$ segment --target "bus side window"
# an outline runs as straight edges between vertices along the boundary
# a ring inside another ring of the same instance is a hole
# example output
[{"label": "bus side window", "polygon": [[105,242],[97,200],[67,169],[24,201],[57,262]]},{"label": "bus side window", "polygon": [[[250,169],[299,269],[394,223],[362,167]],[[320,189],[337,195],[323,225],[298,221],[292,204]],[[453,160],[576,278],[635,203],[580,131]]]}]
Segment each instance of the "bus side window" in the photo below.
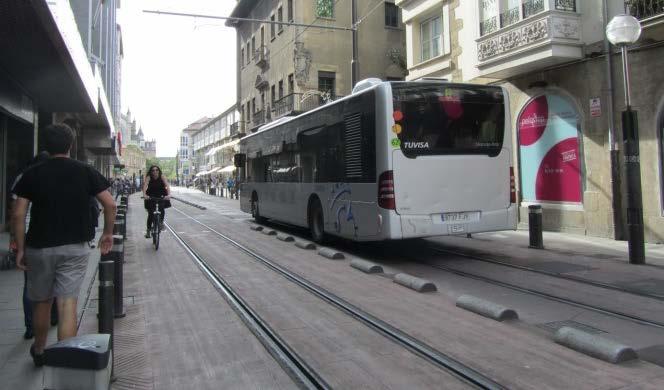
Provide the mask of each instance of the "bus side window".
[{"label": "bus side window", "polygon": [[310,183],[314,181],[314,163],[313,156],[309,154],[301,155],[301,160],[302,172],[301,174],[302,178],[302,182],[306,183]]}]

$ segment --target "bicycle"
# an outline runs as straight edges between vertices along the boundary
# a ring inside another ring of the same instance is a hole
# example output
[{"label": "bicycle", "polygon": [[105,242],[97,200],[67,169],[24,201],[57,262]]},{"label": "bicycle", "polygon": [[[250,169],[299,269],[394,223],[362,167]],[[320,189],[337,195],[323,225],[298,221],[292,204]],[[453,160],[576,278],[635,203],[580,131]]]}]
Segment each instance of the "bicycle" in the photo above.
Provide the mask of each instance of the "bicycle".
[{"label": "bicycle", "polygon": [[151,232],[153,244],[155,250],[159,250],[160,234],[162,229],[162,225],[163,221],[161,215],[163,214],[159,211],[161,203],[165,202],[169,198],[157,197],[142,197],[149,201],[153,201],[156,203],[153,211],[152,212],[153,217],[152,220],[152,228]]}]

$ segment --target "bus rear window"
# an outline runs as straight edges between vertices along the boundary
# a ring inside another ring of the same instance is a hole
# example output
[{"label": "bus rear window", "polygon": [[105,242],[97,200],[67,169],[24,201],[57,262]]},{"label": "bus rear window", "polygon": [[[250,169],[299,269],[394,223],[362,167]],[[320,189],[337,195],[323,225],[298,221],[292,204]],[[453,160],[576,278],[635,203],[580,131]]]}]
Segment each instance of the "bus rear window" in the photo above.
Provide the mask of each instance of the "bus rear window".
[{"label": "bus rear window", "polygon": [[465,154],[482,154],[490,156],[497,156],[502,148],[505,129],[505,101],[501,88],[486,86],[457,86],[453,84],[428,84],[417,82],[413,83],[392,83],[394,116],[397,124],[394,129],[400,141],[401,149],[406,156],[412,158],[422,155]]}]

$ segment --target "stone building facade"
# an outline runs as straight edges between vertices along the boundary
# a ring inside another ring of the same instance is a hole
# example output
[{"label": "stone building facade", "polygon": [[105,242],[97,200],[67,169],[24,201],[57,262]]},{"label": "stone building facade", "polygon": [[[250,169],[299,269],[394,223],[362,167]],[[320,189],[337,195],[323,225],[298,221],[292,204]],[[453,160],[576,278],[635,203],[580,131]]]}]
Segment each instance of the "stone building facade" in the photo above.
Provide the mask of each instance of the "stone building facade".
[{"label": "stone building facade", "polygon": [[[487,83],[504,86],[509,92],[514,159],[518,172],[518,185],[521,204],[520,221],[527,223],[527,206],[534,203],[543,205],[545,229],[621,239],[626,239],[626,225],[621,112],[625,107],[621,58],[616,48],[609,45],[605,37],[605,24],[615,15],[624,12],[626,8],[642,22],[643,36],[630,50],[632,93],[632,107],[639,112],[641,179],[643,186],[643,210],[646,240],[655,243],[664,242],[664,153],[662,146],[664,127],[664,72],[659,72],[664,61],[664,10],[650,6],[659,2],[632,1],[627,8],[622,0],[515,0],[427,1],[401,0],[396,3],[402,8],[407,29],[409,79],[428,76],[445,77],[452,81]],[[418,51],[422,41],[417,32],[422,30],[422,23],[437,16],[445,27],[440,31],[443,48],[437,57],[424,62]]]},{"label": "stone building facade", "polygon": [[[349,94],[352,90],[351,75],[352,39],[350,31],[246,21],[230,21],[226,24],[235,27],[237,32],[237,101],[242,123],[247,134],[265,123],[285,115],[306,111],[335,98]],[[405,75],[405,50],[403,29],[398,9],[392,1],[378,3],[368,0],[357,0],[358,22],[359,80],[370,77],[386,79],[403,79]],[[351,26],[351,0],[270,0],[264,1],[240,0],[232,13],[232,17],[308,25],[312,24],[347,28]]]}]

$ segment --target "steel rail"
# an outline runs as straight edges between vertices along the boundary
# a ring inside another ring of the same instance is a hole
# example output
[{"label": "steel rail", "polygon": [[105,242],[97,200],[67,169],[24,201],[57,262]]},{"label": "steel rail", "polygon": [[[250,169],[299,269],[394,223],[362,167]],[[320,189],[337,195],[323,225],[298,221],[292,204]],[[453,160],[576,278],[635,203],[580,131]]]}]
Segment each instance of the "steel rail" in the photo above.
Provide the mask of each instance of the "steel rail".
[{"label": "steel rail", "polygon": [[640,324],[664,329],[664,323],[649,320],[644,318],[613,310],[580,302],[570,299],[519,286],[487,277],[459,270],[449,267],[437,264],[433,264],[419,260],[410,258],[415,262],[461,276],[477,280],[496,285],[516,291],[532,295],[577,307]]},{"label": "steel rail", "polygon": [[442,368],[453,375],[469,384],[482,389],[506,389],[506,387],[450,356],[430,346],[372,315],[334,294],[256,252],[219,231],[176,208],[173,209],[219,236],[237,248],[297,285],[336,307],[347,314],[433,364]]},{"label": "steel rail", "polygon": [[503,266],[554,277],[562,279],[593,286],[595,287],[617,291],[638,296],[664,301],[664,295],[653,294],[642,292],[631,289],[625,288],[611,284],[594,281],[589,279],[572,275],[566,275],[558,273],[510,263],[495,259],[477,256],[453,250],[441,248],[435,245],[429,245],[429,248],[437,252],[453,254],[454,255],[468,258],[474,260]]},{"label": "steel rail", "polygon": [[332,389],[295,351],[290,348],[288,344],[273,330],[269,326],[214,269],[208,265],[206,261],[194,251],[167,222],[166,227],[217,289],[251,331],[266,348],[282,367],[301,388],[310,389]]}]

